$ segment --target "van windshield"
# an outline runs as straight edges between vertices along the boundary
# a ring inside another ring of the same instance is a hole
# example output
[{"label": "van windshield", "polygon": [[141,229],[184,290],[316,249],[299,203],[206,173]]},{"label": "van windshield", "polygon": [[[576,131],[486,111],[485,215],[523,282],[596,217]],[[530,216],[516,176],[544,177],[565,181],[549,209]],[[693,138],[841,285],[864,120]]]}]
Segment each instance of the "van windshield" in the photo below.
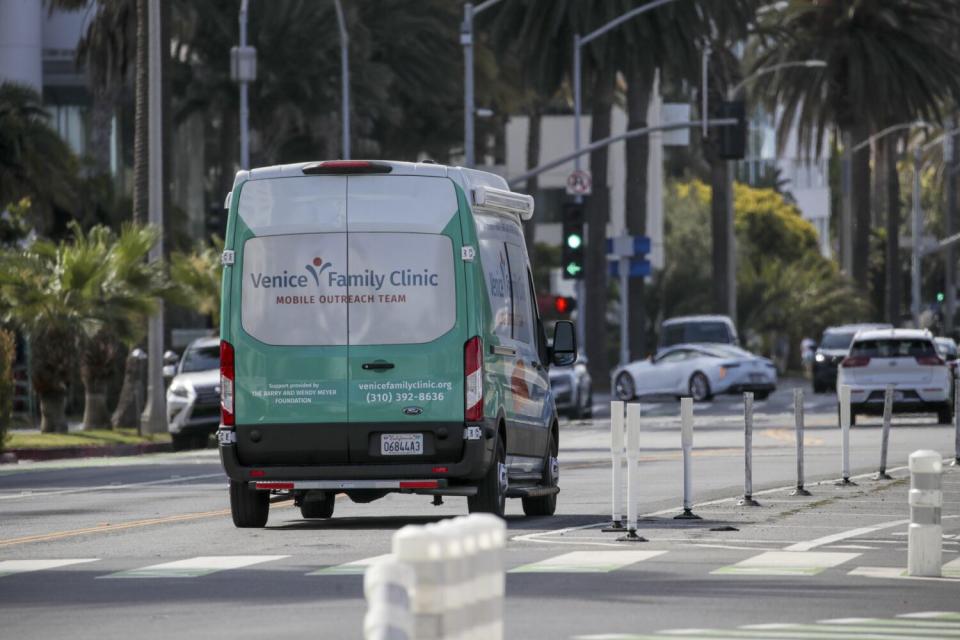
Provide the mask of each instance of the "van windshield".
[{"label": "van windshield", "polygon": [[685,322],[668,325],[663,328],[663,334],[661,338],[661,347],[665,347],[685,343],[713,343],[730,344],[732,341],[726,324],[722,322],[710,321],[695,321],[693,322]]}]

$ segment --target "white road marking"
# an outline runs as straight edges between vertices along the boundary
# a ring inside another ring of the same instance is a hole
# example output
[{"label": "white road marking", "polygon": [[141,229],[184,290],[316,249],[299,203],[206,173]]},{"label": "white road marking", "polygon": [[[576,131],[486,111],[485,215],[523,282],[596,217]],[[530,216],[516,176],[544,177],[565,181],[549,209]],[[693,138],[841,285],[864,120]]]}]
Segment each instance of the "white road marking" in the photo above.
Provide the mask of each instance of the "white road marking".
[{"label": "white road marking", "polygon": [[852,529],[812,540],[796,543],[785,548],[784,551],[797,551],[799,552],[808,551],[817,547],[827,545],[863,535],[866,535],[880,530],[909,524],[910,519],[899,519],[901,520],[889,521],[869,526]]},{"label": "white road marking", "polygon": [[960,578],[960,558],[958,558],[945,563],[942,567],[942,573],[944,577],[956,578]]},{"label": "white road marking", "polygon": [[48,559],[26,560],[12,560],[0,561],[0,577],[22,573],[54,569],[77,564],[93,562],[98,558],[89,558],[87,559]]},{"label": "white road marking", "polygon": [[766,575],[793,576],[800,575],[809,576],[816,575],[829,568],[837,566],[858,557],[858,553],[771,551],[746,559],[733,565],[722,567],[710,573],[716,575]]},{"label": "white road marking", "polygon": [[382,559],[389,557],[392,554],[384,554],[382,555],[370,557],[342,564],[330,566],[305,574],[309,576],[326,575],[358,575],[363,574],[368,566]]},{"label": "white road marking", "polygon": [[930,611],[928,612],[919,612],[904,614],[900,614],[896,617],[901,618],[931,619],[948,620],[960,620],[960,613],[936,611]]},{"label": "white road marking", "polygon": [[876,578],[893,579],[926,580],[950,582],[957,584],[960,579],[960,575],[953,576],[935,577],[908,576],[906,569],[898,567],[858,567],[847,573],[849,575]]},{"label": "white road marking", "polygon": [[182,477],[178,476],[160,480],[128,484],[112,483],[107,485],[47,491],[26,489],[22,489],[20,494],[0,495],[0,500],[6,500],[28,498],[33,498],[108,490],[113,491],[122,489],[180,483],[193,480],[217,478],[227,479],[223,472],[217,473]]},{"label": "white road marking", "polygon": [[545,560],[520,566],[510,570],[509,573],[606,573],[665,554],[667,551],[654,551],[578,551],[552,557]]},{"label": "white road marking", "polygon": [[137,569],[119,572],[100,577],[105,578],[190,578],[203,576],[222,571],[247,567],[253,565],[290,557],[285,555],[277,555],[251,556],[204,556],[153,565]]}]

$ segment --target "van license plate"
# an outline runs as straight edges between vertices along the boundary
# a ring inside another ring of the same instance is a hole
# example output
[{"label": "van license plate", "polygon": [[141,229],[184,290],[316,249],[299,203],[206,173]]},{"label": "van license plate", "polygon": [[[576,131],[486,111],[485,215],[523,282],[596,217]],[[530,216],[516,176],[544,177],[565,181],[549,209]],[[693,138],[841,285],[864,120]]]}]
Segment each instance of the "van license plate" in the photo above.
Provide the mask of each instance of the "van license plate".
[{"label": "van license plate", "polygon": [[423,454],[423,434],[381,434],[381,455],[419,455]]}]

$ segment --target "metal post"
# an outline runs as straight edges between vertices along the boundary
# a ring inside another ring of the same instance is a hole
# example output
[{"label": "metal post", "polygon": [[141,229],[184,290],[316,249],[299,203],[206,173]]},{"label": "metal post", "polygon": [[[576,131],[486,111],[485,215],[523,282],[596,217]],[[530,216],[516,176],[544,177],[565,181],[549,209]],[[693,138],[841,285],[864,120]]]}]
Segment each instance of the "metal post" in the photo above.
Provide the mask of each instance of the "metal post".
[{"label": "metal post", "polygon": [[[944,141],[944,156],[946,164],[945,179],[946,196],[945,231],[947,237],[952,236],[956,231],[956,222],[958,200],[956,189],[957,145],[952,135],[947,135]],[[944,282],[945,292],[944,329],[947,336],[953,337],[954,325],[954,318],[956,311],[956,281],[955,276],[956,264],[956,257],[952,246],[946,249],[944,253]],[[951,129],[956,129],[958,125],[957,117],[955,113],[951,121]]]},{"label": "metal post", "polygon": [[911,257],[911,310],[915,327],[920,328],[921,298],[921,238],[922,234],[921,213],[921,183],[922,151],[918,146],[914,151],[914,173],[912,207],[912,237],[913,243]]},{"label": "metal post", "polygon": [[852,147],[853,143],[852,136],[849,132],[845,132],[843,136],[842,175],[842,200],[841,223],[841,269],[848,276],[852,275],[853,255],[853,227],[852,204]]},{"label": "metal post", "polygon": [[737,321],[736,243],[735,230],[735,201],[734,197],[735,183],[734,177],[736,170],[736,162],[728,159],[727,176],[728,183],[725,196],[726,200],[725,207],[726,212],[725,225],[725,248],[726,258],[725,265],[726,273],[714,275],[725,278],[727,298],[726,303],[726,313],[736,325]]},{"label": "metal post", "polygon": [[[149,167],[148,190],[149,210],[148,221],[159,230],[158,240],[149,252],[149,260],[153,263],[163,259],[163,186],[164,182],[162,156],[163,146],[162,117],[162,62],[161,13],[160,0],[148,0],[148,129]],[[164,324],[162,300],[158,300],[157,312],[148,321],[148,385],[147,404],[141,417],[140,433],[167,433],[165,398],[165,387],[162,374],[162,366]]]},{"label": "metal post", "polygon": [[673,519],[702,519],[692,512],[692,465],[691,461],[693,441],[693,399],[685,396],[681,401],[681,440],[683,459],[683,512]]},{"label": "metal post", "polygon": [[611,401],[610,405],[611,419],[611,441],[612,483],[612,517],[611,524],[602,531],[608,532],[621,532],[625,530],[623,523],[623,471],[624,449],[624,401]]},{"label": "metal post", "polygon": [[[249,113],[248,82],[242,78],[239,82],[239,92],[240,106],[239,111],[240,125],[240,159],[241,169],[248,170],[250,166],[249,131]],[[249,0],[242,0],[239,15],[239,39],[240,51],[244,50],[247,45],[247,21]]]},{"label": "metal post", "polygon": [[851,420],[850,393],[852,389],[847,385],[840,386],[840,416],[841,438],[841,464],[842,478],[835,484],[845,486],[855,486],[855,483],[849,479],[850,474],[849,461],[849,435]]},{"label": "metal post", "polygon": [[620,313],[620,366],[626,366],[630,360],[629,327],[629,272],[631,261],[630,257],[621,256],[619,260]]},{"label": "metal post", "polygon": [[472,169],[475,165],[474,114],[475,110],[474,101],[473,21],[474,9],[473,3],[465,3],[464,8],[464,18],[461,28],[461,42],[464,52],[464,137],[465,165]]},{"label": "metal post", "polygon": [[942,495],[942,461],[939,453],[929,450],[920,450],[909,455],[909,466],[911,477],[911,488],[909,494],[909,502],[911,515],[908,533],[908,576],[940,577],[942,572],[942,534],[941,513],[943,500]]},{"label": "metal post", "polygon": [[754,396],[753,392],[746,392],[743,394],[744,406],[744,457],[745,465],[744,488],[744,495],[737,505],[755,507],[760,506],[758,502],[753,499],[752,495],[753,491],[752,476],[752,441],[753,419],[753,406]]},{"label": "metal post", "polygon": [[800,388],[795,388],[794,394],[795,431],[796,445],[797,471],[797,479],[796,488],[792,491],[790,495],[797,496],[811,496],[810,492],[805,489],[804,466],[804,430],[805,426],[804,421],[803,390]]},{"label": "metal post", "polygon": [[956,380],[954,386],[954,414],[955,436],[955,457],[953,462],[953,466],[960,466],[960,380]]},{"label": "metal post", "polygon": [[342,107],[342,117],[343,121],[342,132],[342,149],[343,159],[351,159],[350,136],[350,88],[349,53],[348,49],[349,39],[344,14],[340,0],[334,0],[337,16],[340,35],[341,55]]},{"label": "metal post", "polygon": [[637,403],[628,403],[627,408],[626,458],[627,462],[627,534],[616,539],[620,541],[631,542],[643,542],[648,541],[637,534],[638,490],[639,439],[641,410],[641,405]]},{"label": "metal post", "polygon": [[581,36],[575,33],[573,47],[574,58],[573,65],[574,105],[574,149],[577,154],[574,159],[574,164],[575,170],[579,170],[581,166],[581,158],[579,154],[581,146],[581,117],[582,113],[581,94],[582,90],[581,81],[582,70],[581,65]]},{"label": "metal post", "polygon": [[892,419],[892,412],[894,393],[894,385],[887,385],[885,389],[884,398],[883,419],[881,443],[880,465],[875,480],[893,479],[886,471],[889,435]]}]

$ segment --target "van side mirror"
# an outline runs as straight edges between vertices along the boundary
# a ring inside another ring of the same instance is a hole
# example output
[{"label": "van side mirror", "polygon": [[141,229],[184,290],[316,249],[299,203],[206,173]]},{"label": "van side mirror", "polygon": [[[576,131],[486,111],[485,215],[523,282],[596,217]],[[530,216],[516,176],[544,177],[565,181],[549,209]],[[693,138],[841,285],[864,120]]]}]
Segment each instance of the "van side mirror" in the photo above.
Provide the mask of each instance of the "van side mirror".
[{"label": "van side mirror", "polygon": [[173,378],[176,374],[176,365],[171,365],[169,364],[162,367],[162,374],[163,378]]},{"label": "van side mirror", "polygon": [[562,320],[556,322],[554,329],[553,345],[551,351],[551,358],[552,364],[559,366],[567,366],[571,365],[575,362],[577,355],[577,346],[573,322]]}]

